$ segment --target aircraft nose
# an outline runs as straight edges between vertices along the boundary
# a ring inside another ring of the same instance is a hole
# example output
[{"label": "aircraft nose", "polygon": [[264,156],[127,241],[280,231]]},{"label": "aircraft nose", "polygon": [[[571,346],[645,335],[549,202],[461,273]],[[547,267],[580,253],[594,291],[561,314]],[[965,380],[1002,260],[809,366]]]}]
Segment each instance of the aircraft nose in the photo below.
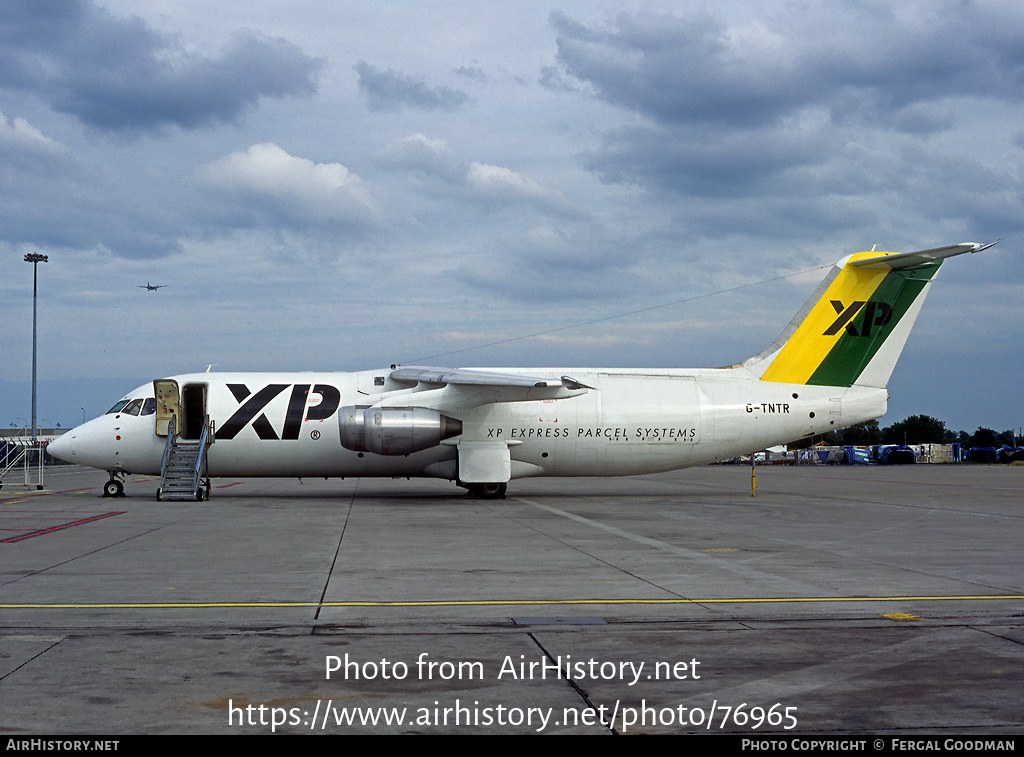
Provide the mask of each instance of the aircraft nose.
[{"label": "aircraft nose", "polygon": [[47,452],[53,457],[68,462],[73,462],[72,458],[74,454],[73,449],[76,430],[74,429],[65,433],[47,445]]}]

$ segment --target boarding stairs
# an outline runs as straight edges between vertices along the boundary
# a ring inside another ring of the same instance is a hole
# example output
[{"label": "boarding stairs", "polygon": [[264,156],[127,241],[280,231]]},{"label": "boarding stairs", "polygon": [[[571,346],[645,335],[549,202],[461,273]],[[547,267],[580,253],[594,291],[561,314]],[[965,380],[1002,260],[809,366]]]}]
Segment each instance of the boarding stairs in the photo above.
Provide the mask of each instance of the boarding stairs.
[{"label": "boarding stairs", "polygon": [[167,441],[161,468],[161,483],[157,493],[157,501],[202,501],[209,493],[209,482],[206,476],[207,453],[211,439],[209,432],[209,415],[204,420],[203,429],[199,439],[183,439],[175,433],[175,417],[171,418],[168,425]]},{"label": "boarding stairs", "polygon": [[[33,489],[42,490],[44,486],[44,465],[45,459],[44,448],[34,441],[18,439],[16,443],[6,442],[0,444],[3,453],[0,459],[0,488],[3,488],[3,478],[11,471],[20,467],[23,473],[23,481],[21,485],[26,489]],[[35,481],[31,481],[33,472],[35,472]]]}]

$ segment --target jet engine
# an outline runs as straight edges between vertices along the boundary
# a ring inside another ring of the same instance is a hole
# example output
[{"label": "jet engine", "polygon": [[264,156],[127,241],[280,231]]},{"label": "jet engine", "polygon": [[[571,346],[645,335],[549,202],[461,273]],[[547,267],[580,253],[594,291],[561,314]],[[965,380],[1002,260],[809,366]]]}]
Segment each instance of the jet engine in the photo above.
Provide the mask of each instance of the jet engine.
[{"label": "jet engine", "polygon": [[461,420],[448,417],[435,410],[414,407],[390,408],[363,408],[349,406],[339,409],[339,421],[341,445],[347,449],[355,451],[367,451],[385,455],[406,455],[438,445],[443,440],[463,433]]}]

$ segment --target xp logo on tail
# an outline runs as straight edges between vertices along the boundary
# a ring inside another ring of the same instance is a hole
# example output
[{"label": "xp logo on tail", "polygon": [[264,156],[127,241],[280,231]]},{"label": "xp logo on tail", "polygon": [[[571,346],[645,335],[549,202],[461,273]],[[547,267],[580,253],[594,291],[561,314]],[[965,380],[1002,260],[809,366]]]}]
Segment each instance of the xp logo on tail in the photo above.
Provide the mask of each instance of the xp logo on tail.
[{"label": "xp logo on tail", "polygon": [[[826,279],[825,288],[807,308],[805,317],[793,330],[761,376],[763,381],[845,387],[857,382],[873,360],[878,357],[865,381],[870,381],[872,386],[884,386],[903,347],[909,327],[919,309],[920,299],[940,263],[927,261],[914,267],[896,268],[878,264],[874,267],[858,267],[858,255]],[[913,313],[905,328],[898,329],[908,313]],[[873,255],[861,252],[860,257]]]},{"label": "xp logo on tail", "polygon": [[[845,332],[853,336],[872,336],[872,327],[883,327],[888,324],[892,316],[892,307],[887,303],[880,301],[855,301],[846,308],[841,301],[831,299],[831,304],[838,316],[828,329],[824,332],[822,336],[833,336],[838,333],[840,329],[845,327]],[[863,325],[859,331],[851,319],[864,307],[864,314]]]}]

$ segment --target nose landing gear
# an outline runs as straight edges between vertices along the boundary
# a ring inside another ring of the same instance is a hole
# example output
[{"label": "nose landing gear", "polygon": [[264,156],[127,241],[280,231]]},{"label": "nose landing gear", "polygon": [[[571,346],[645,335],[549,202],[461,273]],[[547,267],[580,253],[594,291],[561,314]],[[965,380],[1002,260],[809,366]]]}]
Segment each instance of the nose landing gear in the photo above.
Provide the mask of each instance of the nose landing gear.
[{"label": "nose landing gear", "polygon": [[118,477],[116,472],[110,471],[111,478],[103,485],[103,497],[108,498],[125,497],[123,483]]}]

